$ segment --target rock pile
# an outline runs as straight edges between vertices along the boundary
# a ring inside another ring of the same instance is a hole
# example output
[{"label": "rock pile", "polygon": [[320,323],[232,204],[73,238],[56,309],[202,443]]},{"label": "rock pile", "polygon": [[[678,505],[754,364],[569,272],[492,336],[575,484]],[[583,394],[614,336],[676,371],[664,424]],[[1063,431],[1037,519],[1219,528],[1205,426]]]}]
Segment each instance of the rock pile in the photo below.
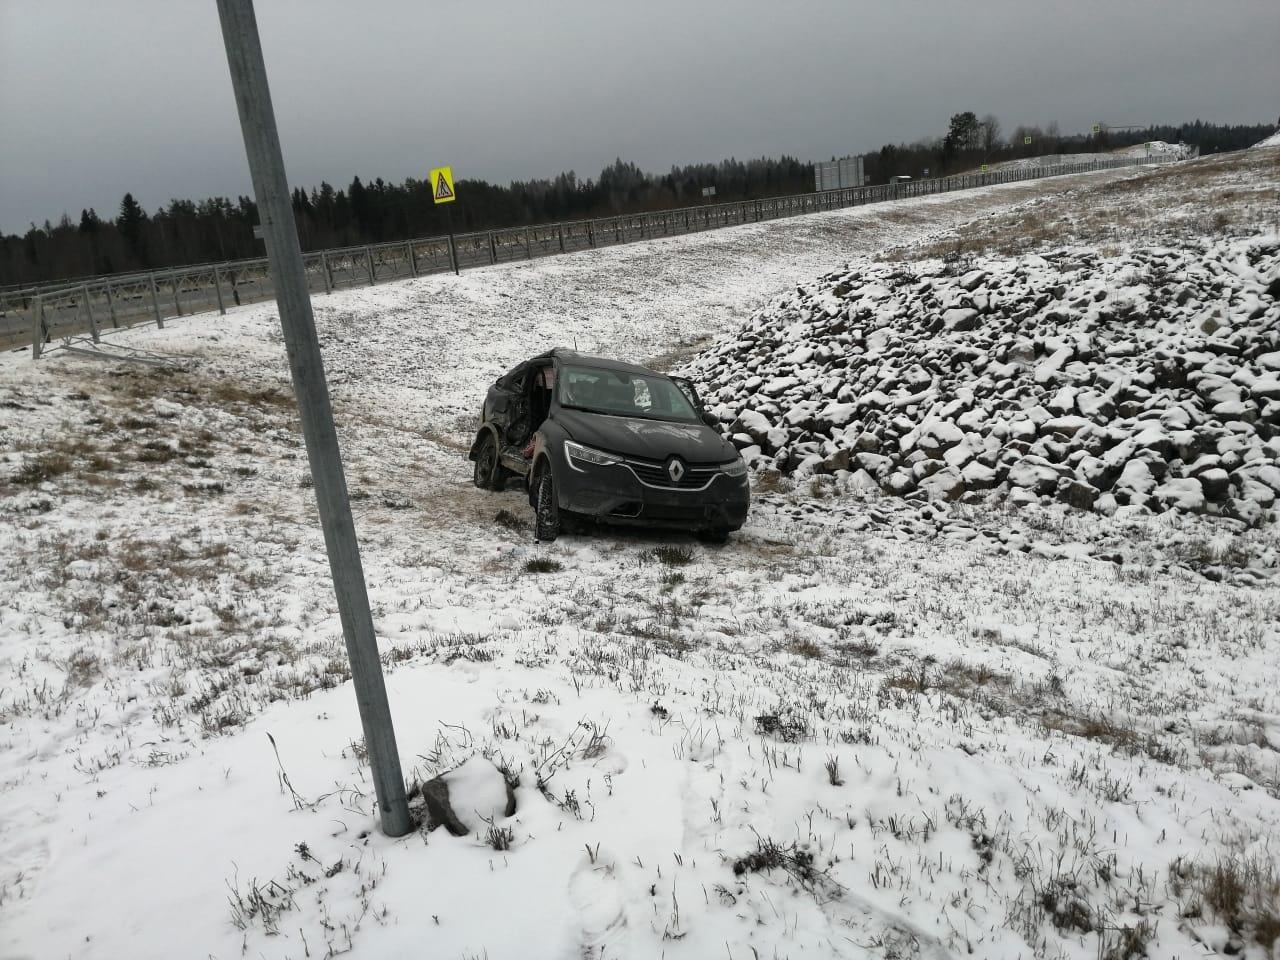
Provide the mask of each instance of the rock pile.
[{"label": "rock pile", "polygon": [[1258,523],[1280,496],[1280,237],[1272,236],[1183,247],[1137,249],[1113,258],[1079,248],[1011,259],[909,264],[855,263],[783,298],[758,313],[737,335],[701,354],[687,371],[703,383],[708,405],[750,465],[800,476],[831,473],[853,485],[916,499],[1006,500],[1018,505],[1049,497],[1108,514],[1123,508],[1203,512]]}]

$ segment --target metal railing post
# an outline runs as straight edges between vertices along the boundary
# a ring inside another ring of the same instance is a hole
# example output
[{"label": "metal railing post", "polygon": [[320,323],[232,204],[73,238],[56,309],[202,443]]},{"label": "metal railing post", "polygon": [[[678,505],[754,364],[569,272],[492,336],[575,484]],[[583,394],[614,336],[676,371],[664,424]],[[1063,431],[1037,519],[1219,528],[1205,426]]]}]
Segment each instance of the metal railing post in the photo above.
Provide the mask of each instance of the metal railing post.
[{"label": "metal railing post", "polygon": [[496,242],[494,233],[491,229],[487,235],[489,248],[491,259],[491,264],[496,265],[497,261]]},{"label": "metal railing post", "polygon": [[587,221],[587,229],[589,245],[591,247],[595,247],[594,225],[594,221]]},{"label": "metal railing post", "polygon": [[43,305],[42,296],[38,294],[33,297],[32,304],[32,315],[33,319],[32,334],[32,341],[33,361],[40,358],[45,335],[43,315]]},{"label": "metal railing post", "polygon": [[417,268],[416,257],[412,241],[406,241],[406,248],[407,256],[410,268],[411,276],[416,278],[418,274]]},{"label": "metal railing post", "polygon": [[532,232],[530,227],[525,227],[526,253],[526,259],[532,259]]},{"label": "metal railing post", "polygon": [[448,237],[448,249],[450,264],[456,276],[459,271],[456,247],[454,235],[451,232]]},{"label": "metal railing post", "polygon": [[213,269],[213,277],[219,313],[221,315],[225,315],[226,311],[220,284],[220,273],[219,268],[215,265]]},{"label": "metal railing post", "polygon": [[158,297],[158,290],[154,272],[149,274],[150,289],[152,297],[154,314],[157,326],[160,330],[164,328],[163,318],[160,309]]},{"label": "metal railing post", "polygon": [[371,248],[367,245],[364,249],[366,262],[369,278],[369,285],[371,286],[375,284],[374,266],[371,253]]},{"label": "metal railing post", "polygon": [[170,270],[169,276],[171,285],[176,314],[179,318],[183,316],[180,303],[176,268]]},{"label": "metal railing post", "polygon": [[108,303],[110,319],[113,328],[119,328],[117,314],[113,295],[111,291],[111,284],[109,280],[104,283],[104,288]]},{"label": "metal railing post", "polygon": [[332,294],[332,277],[329,262],[327,256],[327,252],[321,251],[320,258],[321,256],[322,275],[326,294]]},{"label": "metal railing post", "polygon": [[559,248],[562,255],[565,251],[564,230],[563,223],[558,223],[557,225]]},{"label": "metal railing post", "polygon": [[87,284],[81,287],[82,300],[85,306],[91,332],[92,338],[95,343],[99,342],[100,338],[98,325],[90,301],[90,296]]}]

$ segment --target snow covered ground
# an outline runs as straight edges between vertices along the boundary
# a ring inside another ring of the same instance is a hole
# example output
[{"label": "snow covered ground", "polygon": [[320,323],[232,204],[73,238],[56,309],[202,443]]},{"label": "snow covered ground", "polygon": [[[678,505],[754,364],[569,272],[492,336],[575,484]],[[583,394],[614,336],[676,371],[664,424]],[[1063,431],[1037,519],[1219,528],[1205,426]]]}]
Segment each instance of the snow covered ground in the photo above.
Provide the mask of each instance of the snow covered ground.
[{"label": "snow covered ground", "polygon": [[[1206,579],[1205,559],[1276,548],[1272,525],[1239,536],[1199,516],[1103,518],[1051,503],[1005,516],[976,504],[918,505],[763,479],[748,527],[721,549],[675,537],[595,531],[535,546],[520,492],[483,493],[470,486],[465,450],[485,384],[514,361],[553,343],[672,365],[742,324],[770,299],[856,256],[992,237],[1050,203],[1096,215],[1165,202],[1164,180],[1127,171],[908,201],[342,293],[316,303],[405,774],[415,783],[481,756],[513,782],[518,809],[457,838],[440,829],[390,841],[376,832],[369,778],[273,308],[264,305],[122,334],[116,341],[179,359],[170,369],[6,353],[0,369],[0,957],[597,957],[1189,957],[1230,950],[1259,958],[1277,912],[1276,842],[1280,825],[1280,593],[1272,583]],[[1092,557],[1078,545],[1105,536],[1124,544],[1124,563]],[[1010,529],[1001,552],[973,534],[990,523]],[[1256,185],[1254,167],[1212,173]]]}]

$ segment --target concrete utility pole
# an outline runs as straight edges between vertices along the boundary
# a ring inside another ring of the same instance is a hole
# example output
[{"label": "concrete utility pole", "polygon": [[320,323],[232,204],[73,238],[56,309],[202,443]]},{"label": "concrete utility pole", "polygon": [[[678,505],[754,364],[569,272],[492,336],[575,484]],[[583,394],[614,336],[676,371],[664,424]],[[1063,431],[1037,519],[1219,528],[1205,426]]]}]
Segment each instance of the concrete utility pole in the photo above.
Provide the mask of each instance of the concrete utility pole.
[{"label": "concrete utility pole", "polygon": [[252,0],[217,0],[227,57],[263,231],[314,484],[383,830],[388,836],[404,836],[411,828],[403,779],[377,647],[331,407],[269,90]]}]

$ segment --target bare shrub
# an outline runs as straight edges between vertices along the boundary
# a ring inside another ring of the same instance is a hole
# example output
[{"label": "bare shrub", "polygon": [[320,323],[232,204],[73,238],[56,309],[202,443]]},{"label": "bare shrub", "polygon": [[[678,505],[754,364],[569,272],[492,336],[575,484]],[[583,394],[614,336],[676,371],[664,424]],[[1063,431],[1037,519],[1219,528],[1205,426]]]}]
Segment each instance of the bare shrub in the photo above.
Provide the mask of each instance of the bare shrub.
[{"label": "bare shrub", "polygon": [[542,557],[535,557],[527,560],[522,567],[523,571],[528,574],[535,574],[552,573],[560,571],[564,567],[560,562],[550,558]]},{"label": "bare shrub", "polygon": [[1269,950],[1280,937],[1280,870],[1274,858],[1234,850],[1210,863],[1177,858],[1169,868],[1170,888],[1184,903],[1183,915],[1196,916],[1206,911],[1238,936],[1251,940]]},{"label": "bare shrub", "polygon": [[810,723],[791,709],[777,714],[762,714],[754,718],[756,734],[772,736],[785,742],[797,742],[811,736]]},{"label": "bare shrub", "polygon": [[794,842],[784,845],[770,839],[757,837],[757,849],[736,859],[731,866],[736,877],[749,873],[757,873],[780,869],[784,871],[804,889],[827,900],[839,898],[844,892],[844,887],[830,877],[829,873],[817,866],[814,855],[809,849]]},{"label": "bare shrub", "polygon": [[68,472],[72,466],[71,458],[62,452],[52,452],[42,454],[25,462],[13,479],[13,483],[23,485],[38,485]]},{"label": "bare shrub", "polygon": [[674,545],[663,545],[646,552],[644,557],[669,566],[683,566],[692,562],[695,556],[693,548]]},{"label": "bare shrub", "polygon": [[497,511],[494,517],[494,522],[499,525],[513,531],[520,532],[524,531],[528,525],[526,521],[505,508]]}]

